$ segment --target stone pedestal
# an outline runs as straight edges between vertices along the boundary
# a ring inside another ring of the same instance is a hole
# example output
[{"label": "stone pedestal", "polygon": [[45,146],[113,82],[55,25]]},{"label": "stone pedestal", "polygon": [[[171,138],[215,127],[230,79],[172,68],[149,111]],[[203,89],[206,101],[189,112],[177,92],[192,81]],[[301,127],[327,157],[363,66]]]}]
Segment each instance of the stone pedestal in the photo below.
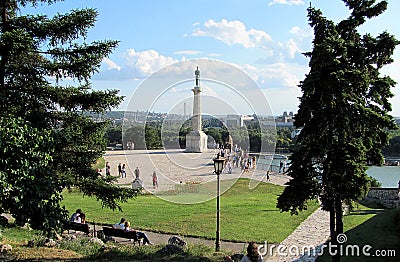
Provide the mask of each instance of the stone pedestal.
[{"label": "stone pedestal", "polygon": [[191,131],[190,133],[186,135],[186,147],[185,152],[195,153],[199,153],[207,151],[207,140],[208,136],[202,131]]}]

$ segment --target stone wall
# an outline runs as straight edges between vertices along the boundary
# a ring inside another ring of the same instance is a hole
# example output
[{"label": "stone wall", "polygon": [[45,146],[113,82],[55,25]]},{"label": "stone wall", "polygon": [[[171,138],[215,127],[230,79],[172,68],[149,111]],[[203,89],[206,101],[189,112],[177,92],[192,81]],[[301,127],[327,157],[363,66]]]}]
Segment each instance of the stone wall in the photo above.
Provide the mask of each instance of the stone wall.
[{"label": "stone wall", "polygon": [[370,189],[366,198],[369,200],[375,201],[379,203],[388,208],[399,208],[399,202],[400,204],[399,197],[399,189],[395,188],[370,188]]}]

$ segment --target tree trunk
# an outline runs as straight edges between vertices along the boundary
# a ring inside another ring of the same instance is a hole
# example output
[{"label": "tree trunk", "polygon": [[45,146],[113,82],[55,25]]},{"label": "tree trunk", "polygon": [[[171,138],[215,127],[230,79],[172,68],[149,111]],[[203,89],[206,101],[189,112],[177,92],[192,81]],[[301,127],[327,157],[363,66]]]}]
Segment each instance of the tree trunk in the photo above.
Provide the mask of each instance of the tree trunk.
[{"label": "tree trunk", "polygon": [[335,211],[334,206],[332,206],[329,212],[330,216],[330,232],[331,242],[335,240],[333,239],[336,239],[335,232]]},{"label": "tree trunk", "polygon": [[[335,216],[336,212],[335,211],[335,204],[333,203],[330,209],[330,236],[331,240],[330,242],[332,246],[337,245],[336,225],[336,221]],[[332,256],[332,261],[337,261],[335,257],[336,256]],[[332,255],[331,253],[328,255]],[[331,250],[334,251],[336,250]],[[329,250],[328,248],[327,250]]]},{"label": "tree trunk", "polygon": [[345,242],[338,241],[338,236],[343,233],[343,227],[342,202],[340,198],[336,198],[334,201],[334,222],[335,226],[333,227],[335,228],[334,233],[331,237],[331,243],[337,247],[336,250],[336,254],[332,257],[332,261],[335,262],[340,262],[341,260],[341,255],[340,250],[342,250],[340,246]]},{"label": "tree trunk", "polygon": [[342,234],[343,232],[343,208],[341,199],[337,199],[336,201],[336,205],[335,209],[336,213],[336,234]]}]

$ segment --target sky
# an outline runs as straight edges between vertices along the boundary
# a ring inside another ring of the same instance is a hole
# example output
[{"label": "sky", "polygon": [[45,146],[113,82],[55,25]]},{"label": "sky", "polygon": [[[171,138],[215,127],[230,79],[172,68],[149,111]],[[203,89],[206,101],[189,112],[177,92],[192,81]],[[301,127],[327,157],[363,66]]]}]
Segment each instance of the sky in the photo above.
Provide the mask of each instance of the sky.
[{"label": "sky", "polygon": [[[312,50],[313,31],[308,24],[307,7],[311,4],[322,11],[324,16],[337,23],[348,17],[349,11],[341,0],[314,0],[310,1],[296,0],[161,0],[67,0],[50,6],[39,6],[34,9],[28,7],[20,11],[24,13],[36,13],[45,14],[51,17],[55,14],[88,7],[97,9],[99,15],[95,26],[88,31],[87,42],[102,40],[119,40],[119,45],[108,58],[104,60],[99,72],[92,77],[92,85],[95,90],[118,89],[125,99],[117,110],[134,109],[145,110],[139,106],[141,96],[146,96],[146,92],[142,92],[140,97],[136,91],[146,85],[147,95],[154,91],[147,85],[143,84],[156,73],[174,64],[196,59],[215,60],[231,65],[250,77],[256,84],[265,96],[273,115],[281,115],[284,111],[297,113],[301,91],[298,85],[309,71],[308,59],[301,54]],[[375,36],[386,30],[400,39],[399,16],[400,0],[389,0],[388,10],[380,16],[367,21],[360,29],[361,34],[367,32]],[[396,82],[400,82],[400,46],[393,56],[395,62],[382,70],[382,74],[391,76]],[[395,96],[391,101],[393,109],[392,115],[400,117],[400,84],[391,90]],[[171,107],[162,104],[158,107],[154,106],[148,111],[170,111]],[[204,95],[210,95],[215,88],[212,84],[206,84]],[[200,71],[206,76],[208,68],[204,66]],[[246,110],[238,109],[237,114],[248,114]],[[188,96],[192,95],[189,87],[186,92]],[[231,97],[231,104],[235,104],[235,97]]]}]

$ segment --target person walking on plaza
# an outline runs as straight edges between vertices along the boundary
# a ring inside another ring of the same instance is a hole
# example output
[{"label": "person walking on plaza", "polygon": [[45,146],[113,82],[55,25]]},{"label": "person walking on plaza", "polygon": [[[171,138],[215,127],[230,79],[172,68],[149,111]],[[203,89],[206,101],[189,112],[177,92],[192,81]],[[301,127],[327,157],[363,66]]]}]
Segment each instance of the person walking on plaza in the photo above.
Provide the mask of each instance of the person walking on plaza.
[{"label": "person walking on plaza", "polygon": [[118,171],[119,177],[123,178],[122,177],[122,166],[120,162],[118,166]]},{"label": "person walking on plaza", "polygon": [[283,162],[281,161],[280,160],[279,169],[279,173],[282,173],[283,166]]},{"label": "person walking on plaza", "polygon": [[135,179],[139,180],[140,178],[140,172],[139,167],[137,167],[134,172],[135,174]]},{"label": "person walking on plaza", "polygon": [[158,180],[157,175],[155,170],[152,175],[153,188],[156,189],[158,186]]},{"label": "person walking on plaza", "polygon": [[109,162],[106,162],[106,176],[110,176],[111,175],[110,171],[110,167]]},{"label": "person walking on plaza", "polygon": [[122,178],[126,178],[126,169],[125,164],[123,164],[121,170],[122,174]]},{"label": "person walking on plaza", "polygon": [[283,173],[285,173],[287,168],[287,163],[285,159],[283,162]]},{"label": "person walking on plaza", "polygon": [[230,161],[227,161],[227,165],[226,166],[228,174],[232,174],[232,166]]}]

